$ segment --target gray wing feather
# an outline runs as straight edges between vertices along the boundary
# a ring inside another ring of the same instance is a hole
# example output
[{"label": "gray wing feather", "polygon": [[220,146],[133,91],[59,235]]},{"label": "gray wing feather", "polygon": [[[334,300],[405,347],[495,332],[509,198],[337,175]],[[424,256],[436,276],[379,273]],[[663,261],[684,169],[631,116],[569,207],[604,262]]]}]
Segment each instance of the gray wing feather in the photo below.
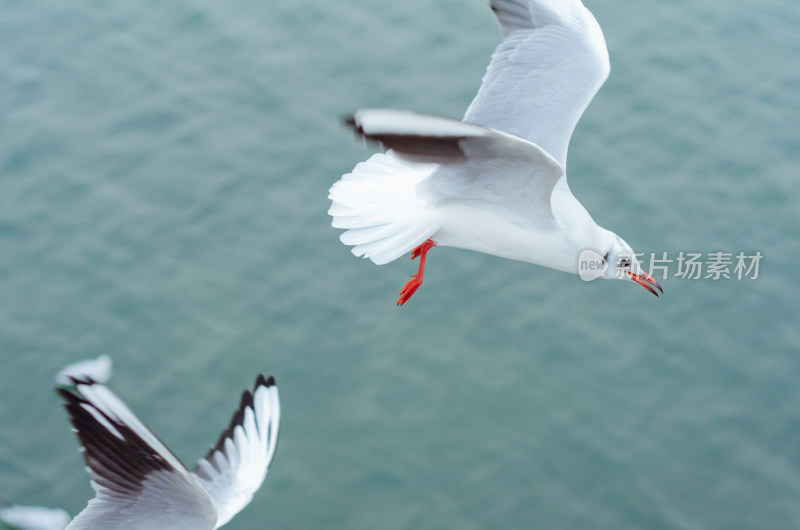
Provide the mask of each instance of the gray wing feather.
[{"label": "gray wing feather", "polygon": [[608,75],[610,69],[607,50],[601,29],[592,15],[578,0],[561,0],[554,2],[511,0],[492,0],[491,4],[506,38],[495,50],[479,91],[466,113],[464,121],[503,131],[528,140],[544,149],[565,168],[567,149],[572,132],[580,117]]}]

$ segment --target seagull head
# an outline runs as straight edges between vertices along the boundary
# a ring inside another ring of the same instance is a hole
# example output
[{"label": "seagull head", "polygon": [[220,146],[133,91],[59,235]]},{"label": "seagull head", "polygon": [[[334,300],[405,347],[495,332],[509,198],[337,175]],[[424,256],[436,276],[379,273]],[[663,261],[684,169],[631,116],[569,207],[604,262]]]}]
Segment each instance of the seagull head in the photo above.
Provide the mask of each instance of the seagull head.
[{"label": "seagull head", "polygon": [[658,282],[643,270],[637,259],[635,254],[632,249],[624,240],[614,233],[610,232],[610,243],[605,249],[605,253],[603,257],[607,265],[604,275],[604,279],[609,279],[630,280],[640,285],[658,297],[659,293],[663,294],[663,289]]}]

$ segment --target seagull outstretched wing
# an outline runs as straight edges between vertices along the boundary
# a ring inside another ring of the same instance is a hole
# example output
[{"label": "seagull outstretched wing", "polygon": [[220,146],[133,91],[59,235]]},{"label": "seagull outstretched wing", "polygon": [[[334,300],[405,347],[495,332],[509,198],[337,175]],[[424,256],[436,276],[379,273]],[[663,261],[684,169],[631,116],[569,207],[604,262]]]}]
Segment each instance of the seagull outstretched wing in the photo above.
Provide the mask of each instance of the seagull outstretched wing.
[{"label": "seagull outstretched wing", "polygon": [[243,393],[239,407],[234,415],[228,428],[223,432],[215,446],[211,448],[205,458],[201,459],[192,473],[212,498],[216,506],[218,515],[217,527],[223,525],[248,504],[263,482],[277,446],[280,415],[279,395],[274,379],[259,376],[252,392],[247,391]]},{"label": "seagull outstretched wing", "polygon": [[359,134],[367,139],[381,143],[385,148],[410,161],[441,164],[425,184],[418,185],[418,193],[425,194],[431,203],[438,205],[471,203],[502,205],[501,214],[532,216],[545,219],[551,219],[551,195],[554,185],[565,172],[560,164],[549,154],[536,145],[524,139],[482,126],[451,119],[391,109],[362,109],[346,122]]},{"label": "seagull outstretched wing", "polygon": [[226,523],[248,503],[263,481],[276,447],[280,412],[277,389],[273,378],[259,375],[253,392],[245,391],[240,404],[228,428],[206,458],[201,460],[194,472],[189,472],[175,456],[141,421],[124,403],[105,386],[85,374],[70,372],[71,385],[56,389],[63,399],[81,447],[96,495],[68,526],[68,530],[97,529],[215,529]]},{"label": "seagull outstretched wing", "polygon": [[580,117],[608,76],[610,69],[607,49],[602,32],[593,15],[577,0],[491,0],[490,4],[499,22],[505,38],[495,50],[479,91],[466,113],[464,121],[499,130],[528,140],[546,151],[565,167],[569,140]]},{"label": "seagull outstretched wing", "polygon": [[214,528],[217,516],[213,501],[200,484],[170,451],[133,413],[130,409],[105,386],[90,379],[75,382],[73,389],[58,388],[58,392],[65,401],[65,407],[81,444],[81,449],[96,495],[68,526],[68,530],[157,528]]}]

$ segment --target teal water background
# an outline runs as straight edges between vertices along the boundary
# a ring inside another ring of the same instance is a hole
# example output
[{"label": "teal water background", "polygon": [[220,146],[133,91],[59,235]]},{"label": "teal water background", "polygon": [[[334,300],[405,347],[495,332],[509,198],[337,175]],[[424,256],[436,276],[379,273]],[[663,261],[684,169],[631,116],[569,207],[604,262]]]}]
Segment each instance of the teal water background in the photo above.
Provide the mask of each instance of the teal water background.
[{"label": "teal water background", "polygon": [[404,308],[394,307],[397,292],[417,266],[405,259],[380,267],[351,256],[326,216],[328,186],[372,152],[341,127],[339,117],[360,107],[395,107],[460,118],[473,97],[500,34],[483,0],[321,2],[317,1],[125,2],[2,0],[0,15],[0,496],[17,503],[63,507],[76,514],[92,495],[74,437],[53,390],[52,374],[68,362],[109,353],[116,364],[111,386],[189,467],[213,443],[258,372],[275,374],[282,398],[281,442],[269,476],[253,502],[227,528],[285,528],[800,528],[800,337],[797,302],[800,44],[800,4],[785,1],[727,0],[656,2],[585,1],[605,30],[613,74],[579,123],[569,150],[571,189],[598,221],[644,252],[762,252],[758,280],[666,280],[661,301],[629,282],[582,282],[568,274],[455,249],[434,249],[429,256],[424,286]]}]

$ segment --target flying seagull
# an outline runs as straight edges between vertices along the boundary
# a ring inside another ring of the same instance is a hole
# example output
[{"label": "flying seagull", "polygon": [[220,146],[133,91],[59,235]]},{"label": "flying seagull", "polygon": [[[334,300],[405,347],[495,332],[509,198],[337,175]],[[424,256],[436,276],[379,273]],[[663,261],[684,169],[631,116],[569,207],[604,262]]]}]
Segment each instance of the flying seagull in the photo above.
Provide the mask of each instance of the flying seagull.
[{"label": "flying seagull", "polygon": [[6,505],[8,506],[0,506],[0,528],[9,528],[17,530],[64,530],[70,520],[69,514],[62,509],[53,509],[35,506]]},{"label": "flying seagull", "polygon": [[101,529],[215,529],[225,524],[249,503],[263,482],[276,448],[279,426],[280,408],[278,391],[273,377],[258,376],[253,391],[244,391],[238,409],[218,441],[192,471],[188,471],[172,453],[111,390],[88,374],[67,370],[61,372],[58,390],[79,441],[96,496],[70,523],[66,530]]},{"label": "flying seagull", "polygon": [[579,274],[581,253],[590,250],[601,262],[601,277],[632,280],[657,296],[663,288],[641,268],[630,246],[616,234],[599,226],[571,192],[566,179],[567,147],[575,125],[610,72],[607,48],[599,24],[579,0],[490,0],[505,39],[494,52],[478,93],[461,121],[397,110],[361,109],[346,121],[360,136],[382,144],[387,151],[357,165],[330,188],[332,226],[347,230],[339,237],[358,256],[369,258],[380,266],[408,253],[420,260],[418,271],[402,289],[398,305],[405,303],[422,284],[426,254],[435,246],[453,246]]}]

